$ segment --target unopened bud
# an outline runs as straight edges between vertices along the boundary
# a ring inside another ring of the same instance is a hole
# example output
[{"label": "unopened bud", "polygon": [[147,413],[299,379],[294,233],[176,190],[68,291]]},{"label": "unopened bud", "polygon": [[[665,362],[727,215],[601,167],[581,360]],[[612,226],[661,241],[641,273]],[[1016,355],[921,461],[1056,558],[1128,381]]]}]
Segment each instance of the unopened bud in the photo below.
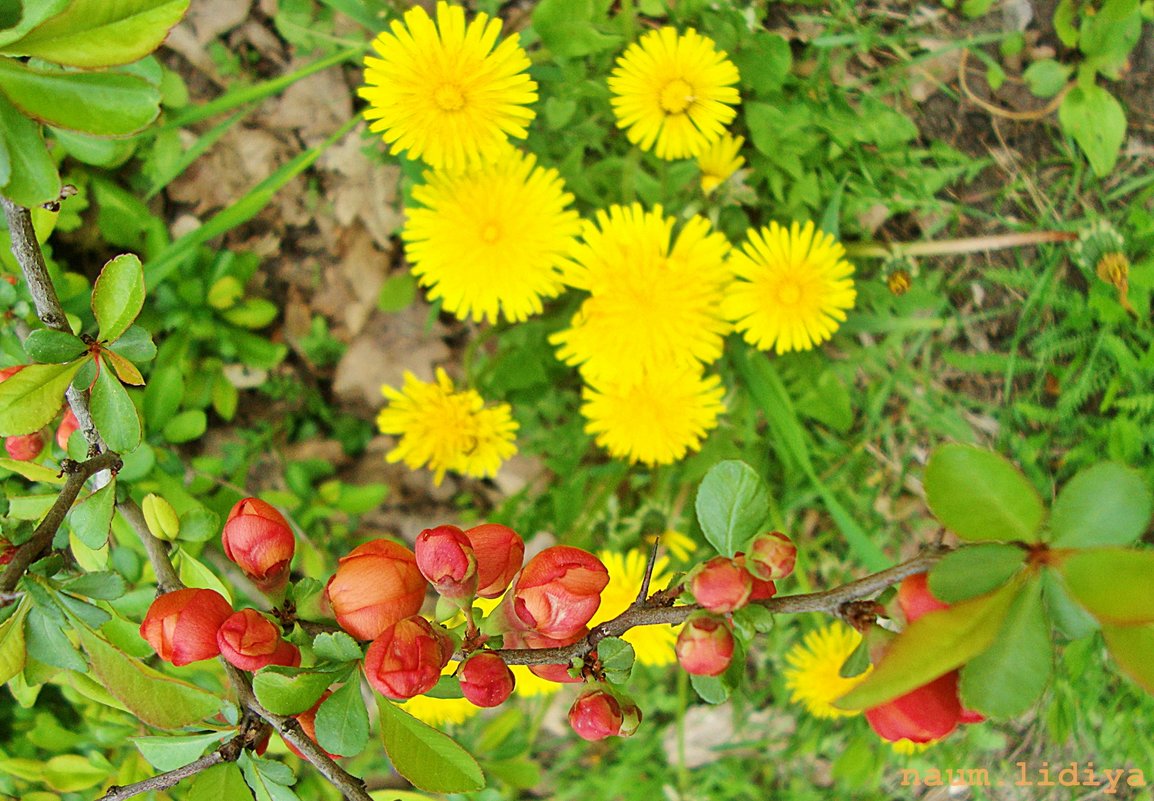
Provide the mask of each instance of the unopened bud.
[{"label": "unopened bud", "polygon": [[684,670],[693,675],[715,676],[724,672],[729,666],[734,652],[735,644],[732,632],[727,624],[722,618],[712,615],[700,613],[691,616],[684,625],[675,644],[675,652],[679,663]]},{"label": "unopened bud", "polygon": [[745,553],[745,567],[754,578],[766,581],[775,581],[788,577],[793,571],[796,562],[797,550],[796,546],[788,536],[778,531],[759,534],[752,539]]},{"label": "unopened bud", "polygon": [[697,603],[709,611],[721,614],[733,611],[742,607],[748,602],[752,589],[752,577],[748,571],[731,560],[721,556],[717,556],[700,565],[691,572],[689,577],[690,589]]},{"label": "unopened bud", "polygon": [[271,665],[295,667],[300,664],[300,653],[296,646],[282,639],[279,628],[255,609],[243,609],[227,618],[217,632],[217,641],[222,657],[240,670],[253,671]]},{"label": "unopened bud", "polygon": [[435,686],[454,649],[452,640],[444,629],[416,614],[403,619],[387,629],[371,643],[365,654],[364,671],[369,682],[382,695],[394,700],[405,700],[429,691]]},{"label": "unopened bud", "polygon": [[289,565],[295,550],[295,537],[285,518],[268,503],[255,498],[246,498],[238,502],[230,512],[222,533],[222,543],[226,556],[240,567],[247,577],[267,594],[275,594],[284,589],[289,577]]},{"label": "unopened bud", "polygon": [[33,434],[9,436],[4,441],[5,450],[10,458],[17,461],[31,461],[37,458],[43,450],[44,444],[44,437],[38,432]]},{"label": "unopened bud", "polygon": [[416,614],[422,606],[428,585],[417,566],[414,553],[405,546],[388,540],[379,539],[362,544],[340,560],[335,574],[328,582],[325,593],[337,621],[344,630],[360,640],[374,640],[399,620]]},{"label": "unopened bud", "polygon": [[612,736],[630,736],[637,728],[641,719],[640,709],[633,704],[623,704],[613,695],[606,690],[598,689],[584,693],[575,700],[568,713],[568,719],[573,730],[582,738],[589,741],[597,741]]},{"label": "unopened bud", "polygon": [[510,582],[522,567],[525,550],[524,542],[518,534],[506,525],[488,523],[464,531],[474,550],[477,566],[478,587],[476,593],[479,597],[489,599],[500,597],[508,587]]},{"label": "unopened bud", "polygon": [[600,605],[602,591],[608,583],[608,573],[603,563],[593,554],[578,548],[563,545],[546,548],[526,564],[512,590],[512,620],[520,628],[534,631],[543,636],[558,639],[570,637],[585,627]]},{"label": "unopened bud", "polygon": [[232,607],[224,597],[212,590],[191,588],[173,591],[160,596],[153,601],[140,627],[140,634],[154,649],[162,659],[178,666],[214,657],[220,653],[216,635],[221,626],[233,613]]},{"label": "unopened bud", "polygon": [[68,448],[68,443],[71,436],[79,427],[79,423],[75,414],[70,407],[66,407],[65,413],[55,433],[55,438],[58,445],[63,451],[67,452]]},{"label": "unopened bud", "polygon": [[501,657],[494,653],[486,651],[481,651],[469,657],[461,666],[457,674],[464,697],[477,707],[488,708],[498,706],[510,697],[515,685],[515,678],[512,672]]},{"label": "unopened bud", "polygon": [[179,517],[169,502],[161,496],[151,493],[142,500],[141,507],[148,529],[153,536],[159,539],[167,541],[174,541],[178,538],[180,529]]},{"label": "unopened bud", "polygon": [[897,602],[908,624],[912,622],[929,613],[949,608],[948,604],[941,601],[934,596],[928,587],[928,576],[925,572],[909,576],[903,580],[899,586],[897,594]]},{"label": "unopened bud", "polygon": [[423,576],[432,584],[435,591],[445,599],[467,605],[475,595],[478,581],[476,560],[471,542],[461,529],[450,525],[444,525],[423,530],[416,539],[414,549],[417,566]]}]

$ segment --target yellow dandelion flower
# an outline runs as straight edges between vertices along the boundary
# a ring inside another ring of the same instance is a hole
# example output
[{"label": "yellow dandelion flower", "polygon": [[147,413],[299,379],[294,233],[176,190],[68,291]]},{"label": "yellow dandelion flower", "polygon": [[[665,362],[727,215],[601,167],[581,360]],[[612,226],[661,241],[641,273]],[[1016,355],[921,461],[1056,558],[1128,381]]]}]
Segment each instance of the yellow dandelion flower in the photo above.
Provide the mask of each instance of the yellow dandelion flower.
[{"label": "yellow dandelion flower", "polygon": [[516,323],[542,311],[542,299],[556,297],[563,289],[560,270],[581,229],[578,213],[568,208],[573,200],[555,169],[536,166],[536,158],[508,146],[498,160],[459,172],[433,171],[425,173],[426,183],[413,189],[413,196],[423,207],[406,209],[407,219],[402,235],[413,272],[429,290],[429,300],[443,299],[444,308],[461,319],[497,321],[499,316]]},{"label": "yellow dandelion flower", "polygon": [[487,409],[480,395],[473,390],[455,391],[451,380],[442,368],[437,368],[435,382],[422,382],[407,370],[404,375],[404,386],[399,390],[384,385],[381,391],[390,403],[378,414],[378,429],[385,434],[399,435],[399,442],[386,458],[391,463],[402,461],[411,469],[426,467],[434,471],[434,482],[439,486],[447,470],[477,478],[494,476],[503,462],[516,452],[515,435],[518,425],[512,418],[510,405],[501,403]]},{"label": "yellow dandelion flower", "polygon": [[819,718],[833,718],[860,714],[854,711],[846,711],[833,706],[833,702],[862,681],[872,668],[852,678],[844,678],[838,674],[845,661],[857,647],[861,640],[861,634],[841,623],[832,623],[822,628],[812,630],[785,655],[787,666],[783,671],[792,701],[804,705],[810,714]]},{"label": "yellow dandelion flower", "polygon": [[683,533],[673,530],[667,530],[656,537],[647,537],[647,542],[652,542],[659,537],[661,546],[670,552],[676,560],[682,563],[688,563],[697,548],[697,543],[691,538]]},{"label": "yellow dandelion flower", "polygon": [[565,283],[590,293],[573,319],[570,327],[552,336],[550,341],[559,346],[557,357],[570,365],[579,365],[584,378],[591,383],[631,378],[641,370],[657,371],[712,363],[721,355],[724,337],[731,328],[719,312],[726,289],[732,284],[732,274],[725,261],[730,249],[728,241],[701,216],[690,217],[673,240],[674,218],[664,216],[661,206],[647,213],[639,203],[597,212],[597,223],[586,222],[581,243],[573,253],[574,265],[565,271]]},{"label": "yellow dandelion flower", "polygon": [[903,739],[896,741],[887,741],[895,753],[903,755],[914,755],[922,753],[941,741],[943,738],[921,743],[914,742],[908,739]]},{"label": "yellow dandelion flower", "polygon": [[485,161],[495,156],[508,137],[526,138],[526,127],[536,114],[528,106],[537,100],[536,85],[527,74],[530,63],[515,34],[497,44],[502,22],[481,12],[467,25],[463,7],[437,2],[435,23],[419,5],[408,10],[372,43],[379,57],[365,57],[365,85],[357,93],[369,103],[364,113],[372,131],[382,133],[393,155],[403,152],[434,167],[460,168],[475,160]]},{"label": "yellow dandelion flower", "polygon": [[[635,601],[643,579],[648,556],[641,549],[633,549],[623,554],[603,550],[597,554],[608,570],[609,582],[601,594],[601,603],[590,623],[590,627],[614,618],[621,614]],[[669,665],[677,661],[674,649],[679,627],[667,626],[644,626],[634,628],[624,634],[622,638],[633,646],[638,664],[660,666]],[[650,594],[667,586],[670,577],[666,574],[669,563],[667,557],[659,556],[655,564],[650,584]]]},{"label": "yellow dandelion flower", "polygon": [[856,294],[852,278],[853,266],[844,259],[845,251],[841,244],[809,222],[802,226],[795,222],[788,230],[773,222],[759,231],[750,231],[741,251],[734,249],[729,262],[734,272],[741,280],[735,281],[723,303],[722,310],[749,343],[762,350],[774,349],[778,354],[793,350],[807,350],[829,339],[854,305]]},{"label": "yellow dandelion flower", "polygon": [[670,464],[683,458],[687,452],[697,450],[706,434],[716,426],[718,417],[724,410],[724,389],[717,375],[704,376],[695,369],[671,367],[663,371],[638,373],[632,381],[606,382],[597,387],[586,386],[583,393],[582,413],[587,421],[584,431],[595,436],[596,445],[606,448],[612,456],[647,465]]},{"label": "yellow dandelion flower", "polygon": [[697,162],[702,174],[700,181],[703,192],[708,195],[737,172],[745,162],[745,158],[739,154],[745,142],[742,136],[734,137],[726,134],[697,156]]},{"label": "yellow dandelion flower", "polygon": [[[447,699],[443,698],[435,698],[425,695],[418,695],[399,704],[400,708],[422,721],[434,727],[459,724],[478,713],[479,708],[464,698]],[[459,664],[452,660],[442,670],[442,675],[453,675]]]},{"label": "yellow dandelion flower", "polygon": [[737,113],[733,106],[741,101],[738,91],[739,72],[724,52],[716,50],[714,41],[690,28],[681,36],[671,26],[647,34],[630,46],[618,60],[608,83],[614,96],[611,101],[620,128],[625,129],[629,140],[646,150],[654,149],[659,158],[673,160],[695,156],[720,137]]}]

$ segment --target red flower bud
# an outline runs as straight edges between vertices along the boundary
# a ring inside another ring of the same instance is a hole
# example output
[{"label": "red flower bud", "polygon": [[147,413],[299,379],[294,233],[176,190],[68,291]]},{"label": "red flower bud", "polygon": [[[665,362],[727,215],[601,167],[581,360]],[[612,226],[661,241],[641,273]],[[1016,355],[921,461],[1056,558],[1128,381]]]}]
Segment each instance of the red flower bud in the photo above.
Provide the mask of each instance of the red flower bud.
[{"label": "red flower bud", "polygon": [[880,706],[865,710],[864,714],[871,727],[884,739],[895,742],[904,738],[916,743],[922,743],[942,738],[954,730],[961,720],[963,712],[957,693],[958,674],[955,670],[894,700]]},{"label": "red flower bud", "polygon": [[289,564],[295,551],[295,537],[285,518],[272,506],[256,498],[246,498],[238,502],[229,513],[222,535],[222,543],[226,556],[240,567],[247,577],[266,593],[273,594],[283,589],[289,578]]},{"label": "red flower bud", "polygon": [[55,439],[58,445],[62,450],[67,451],[68,443],[71,436],[79,427],[79,423],[74,413],[70,407],[66,407],[65,413],[55,433]]},{"label": "red flower bud", "polygon": [[600,593],[608,583],[608,572],[602,562],[591,553],[571,546],[554,546],[544,550],[527,563],[513,587],[513,612],[520,627],[532,630],[544,636],[559,639],[570,637],[585,627],[600,605]]},{"label": "red flower bud", "polygon": [[510,697],[515,685],[515,678],[512,672],[501,657],[494,653],[486,651],[480,651],[469,657],[461,666],[457,674],[464,697],[477,707],[488,708],[498,706]]},{"label": "red flower bud", "polygon": [[612,736],[629,736],[635,731],[641,720],[641,713],[638,707],[630,704],[624,706],[609,692],[599,689],[584,693],[575,700],[568,713],[569,724],[579,736],[588,741],[597,741]]},{"label": "red flower bud", "polygon": [[444,525],[423,530],[416,539],[414,548],[416,563],[422,575],[432,584],[435,591],[447,600],[469,602],[475,594],[478,582],[477,563],[472,545],[465,533],[455,526]]},{"label": "red flower bud", "polygon": [[778,531],[758,534],[751,541],[745,554],[745,567],[755,579],[766,581],[779,580],[788,576],[793,572],[796,561],[797,551],[796,546],[789,537]]},{"label": "red flower bud", "polygon": [[0,566],[6,565],[11,562],[15,555],[18,548],[9,541],[0,537]]},{"label": "red flower bud", "polygon": [[949,605],[937,599],[930,590],[928,584],[928,576],[925,572],[909,576],[900,583],[897,595],[897,601],[908,623],[912,623],[924,615],[932,612],[949,608]]},{"label": "red flower bud", "polygon": [[522,566],[525,550],[523,539],[512,529],[500,524],[483,524],[467,530],[465,534],[472,544],[477,564],[478,587],[477,592],[478,597],[489,599],[496,598],[503,594],[508,587],[510,582]]},{"label": "red flower bud", "polygon": [[220,652],[216,634],[220,627],[234,612],[226,599],[212,589],[179,589],[154,599],[140,627],[140,635],[150,643],[160,657],[176,666],[180,666],[217,656]]},{"label": "red flower bud", "polygon": [[689,574],[690,590],[698,604],[708,610],[719,614],[731,612],[744,606],[749,600],[753,587],[753,579],[750,573],[730,559],[721,556],[717,556],[700,565]]},{"label": "red flower bud", "polygon": [[44,439],[40,432],[31,434],[10,436],[4,439],[5,449],[9,457],[18,461],[31,461],[37,458],[43,450],[44,444]]},{"label": "red flower bud", "polygon": [[724,672],[729,666],[734,652],[735,644],[732,632],[727,624],[722,618],[712,615],[699,613],[692,616],[687,620],[678,636],[675,646],[675,652],[679,663],[686,672],[695,675],[715,676]]},{"label": "red flower bud", "polygon": [[378,539],[363,544],[339,560],[337,571],[326,586],[326,596],[340,626],[361,641],[375,639],[396,622],[416,614],[422,606],[428,585],[419,570],[413,552],[404,546],[388,540]]},{"label": "red flower bud", "polygon": [[244,609],[231,615],[221,626],[217,633],[217,641],[222,657],[241,670],[254,671],[269,665],[281,665],[295,667],[300,664],[300,653],[296,646],[282,639],[279,628],[255,609]]},{"label": "red flower bud", "polygon": [[418,614],[403,619],[387,629],[371,643],[365,654],[364,670],[369,683],[381,694],[393,700],[404,700],[429,691],[438,681],[454,650],[453,642],[443,628],[434,625]]},{"label": "red flower bud", "polygon": [[[763,580],[750,573],[752,588],[748,601],[750,603],[760,600],[771,598],[776,594],[776,586],[774,582],[769,580]],[[740,552],[734,556],[734,563],[748,572],[748,566],[746,562],[746,555]]]}]

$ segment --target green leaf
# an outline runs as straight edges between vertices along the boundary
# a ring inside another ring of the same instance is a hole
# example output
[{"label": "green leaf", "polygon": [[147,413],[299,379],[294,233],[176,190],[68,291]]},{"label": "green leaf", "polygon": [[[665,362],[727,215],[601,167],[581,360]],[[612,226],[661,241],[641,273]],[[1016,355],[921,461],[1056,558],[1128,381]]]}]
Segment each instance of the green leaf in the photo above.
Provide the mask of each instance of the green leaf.
[{"label": "green leaf", "polygon": [[87,664],[68,638],[62,626],[63,617],[57,618],[61,613],[55,608],[47,605],[33,607],[26,618],[24,635],[28,656],[45,664],[84,673],[88,668]]},{"label": "green leaf", "polygon": [[130,452],[140,445],[142,434],[142,426],[138,411],[121,383],[110,369],[105,368],[99,371],[90,398],[93,421],[110,449],[122,453]]},{"label": "green leaf", "polygon": [[1154,623],[1154,551],[1113,548],[1096,548],[1076,551],[1066,555],[1057,563],[1056,568],[1071,596],[1103,624],[1128,625]]},{"label": "green leaf", "polygon": [[[146,761],[159,771],[169,771],[190,763],[201,757],[208,746],[218,743],[226,736],[227,732],[213,732],[206,734],[183,736],[145,736],[133,738],[132,741]],[[213,801],[223,801],[219,798]]]},{"label": "green leaf", "polygon": [[201,437],[207,429],[207,419],[204,411],[197,409],[182,411],[170,419],[165,425],[162,432],[165,439],[172,443],[185,443]]},{"label": "green leaf", "polygon": [[93,68],[127,64],[138,60],[157,48],[188,8],[189,0],[73,0],[67,10],[37,27],[21,39],[0,49],[4,53],[37,57],[74,67]]},{"label": "green leaf", "polygon": [[69,593],[96,600],[115,600],[122,597],[127,590],[127,584],[124,578],[118,573],[111,571],[99,571],[83,574],[62,584],[61,589]]},{"label": "green leaf", "polygon": [[45,763],[44,782],[53,789],[62,792],[74,792],[91,787],[103,781],[108,775],[107,768],[97,766],[79,754],[63,754],[51,758]]},{"label": "green leaf", "polygon": [[195,777],[188,791],[187,801],[250,801],[251,793],[238,766],[234,763],[226,763],[214,766],[202,772]]},{"label": "green leaf", "polygon": [[1038,581],[1030,581],[1014,600],[998,635],[990,647],[970,660],[961,670],[959,693],[964,706],[991,718],[1008,718],[1024,714],[1040,697],[1051,676],[1053,664],[1053,648],[1050,637],[1050,626],[1042,601],[1042,584]]},{"label": "green leaf", "polygon": [[114,342],[109,345],[109,349],[134,362],[139,363],[151,361],[157,355],[157,349],[149,332],[136,325],[132,325]]},{"label": "green leaf", "polygon": [[0,46],[6,45],[22,38],[31,30],[46,20],[56,15],[66,8],[71,0],[24,0],[22,9],[17,3],[6,7],[4,11],[13,10],[18,14],[18,22],[0,30]]},{"label": "green leaf", "polygon": [[729,698],[730,691],[719,676],[708,676],[691,674],[689,678],[692,686],[699,697],[707,703],[715,705],[723,703]]},{"label": "green leaf", "polygon": [[1004,584],[1020,571],[1025,562],[1026,552],[1017,546],[999,543],[981,543],[976,545],[963,547],[948,554],[934,566],[929,575],[929,586],[933,595],[945,603],[952,604],[985,594]]},{"label": "green leaf", "polygon": [[616,47],[621,40],[618,36],[606,34],[597,29],[596,22],[606,22],[604,3],[596,3],[592,0],[541,0],[533,11],[532,20],[533,29],[538,33],[543,44],[554,54],[563,58],[585,56]]},{"label": "green leaf", "polygon": [[1095,174],[1100,177],[1108,176],[1113,169],[1125,137],[1127,121],[1124,110],[1117,100],[1104,88],[1096,85],[1084,86],[1078,85],[1067,94],[1059,108],[1059,121],[1063,130],[1071,136],[1086,155]]},{"label": "green leaf", "polygon": [[188,587],[210,589],[219,593],[232,604],[232,596],[228,587],[207,566],[178,546],[174,551],[172,559],[180,580]]},{"label": "green leaf", "polygon": [[29,434],[39,430],[51,422],[63,406],[65,393],[73,378],[87,358],[83,358],[64,365],[30,365],[0,383],[0,436],[7,436]]},{"label": "green leaf", "polygon": [[185,393],[185,381],[179,366],[168,364],[160,364],[152,372],[142,398],[142,410],[150,431],[161,430],[178,410]]},{"label": "green leaf", "polygon": [[757,32],[751,38],[749,42],[733,53],[734,64],[738,67],[743,84],[750,87],[758,95],[770,95],[780,90],[789,74],[792,64],[792,52],[789,44],[782,35],[765,32]]},{"label": "green leaf", "polygon": [[869,709],[884,704],[936,679],[968,662],[991,646],[1021,585],[1014,581],[987,595],[965,601],[946,609],[928,613],[914,622],[890,644],[884,656],[862,683],[834,703],[836,707],[848,710]]},{"label": "green leaf", "polygon": [[12,59],[0,57],[0,89],[20,111],[38,122],[58,128],[101,136],[124,136],[138,132],[151,123],[159,113],[159,91],[145,80],[133,75],[109,72],[69,72],[35,69]]},{"label": "green leaf", "polygon": [[417,788],[430,792],[444,793],[467,792],[483,789],[485,785],[484,775],[475,759],[451,738],[413,717],[386,699],[378,697],[381,741],[396,771]]},{"label": "green leaf", "polygon": [[275,320],[279,312],[279,307],[267,299],[259,298],[251,298],[241,302],[222,312],[222,316],[230,323],[249,329],[259,329],[265,327]]},{"label": "green leaf", "polygon": [[384,312],[397,312],[408,308],[416,298],[417,286],[417,280],[409,271],[389,276],[382,284],[378,299],[378,309]]},{"label": "green leaf", "polygon": [[350,671],[346,668],[319,670],[312,668],[294,668],[279,666],[270,666],[257,672],[253,679],[253,688],[259,702],[272,713],[283,715],[295,715],[306,711],[314,705],[328,687]]},{"label": "green leaf", "polygon": [[89,630],[81,628],[77,631],[91,661],[92,672],[110,694],[116,698],[145,724],[162,729],[176,729],[198,722],[216,714],[221,709],[221,700],[214,695],[188,683],[167,677],[119,650]]},{"label": "green leaf", "polygon": [[80,338],[69,333],[52,329],[44,328],[32,331],[24,341],[24,348],[29,357],[36,362],[56,364],[69,362],[81,355],[88,348]]},{"label": "green leaf", "polygon": [[726,460],[715,465],[702,480],[696,498],[696,512],[698,520],[708,540],[720,554],[731,557],[741,550],[749,539],[760,531],[770,513],[769,490],[764,481],[749,465],[737,460]]},{"label": "green leaf", "polygon": [[72,509],[70,518],[71,526],[78,539],[90,548],[97,549],[105,545],[108,538],[116,501],[115,491],[116,479],[92,493]]},{"label": "green leaf", "polygon": [[984,449],[965,445],[947,445],[934,450],[925,471],[925,490],[930,509],[942,524],[963,539],[972,541],[1005,540],[1034,541],[1044,514],[1044,508],[1039,494],[1020,471],[1000,455]]},{"label": "green leaf", "polygon": [[[485,773],[495,777],[514,788],[524,790],[530,790],[538,786],[541,782],[542,770],[540,765],[532,758],[528,756],[520,756],[507,759],[493,760],[486,760],[483,765]],[[403,801],[399,797],[388,801]],[[424,797],[419,801],[425,801]]]},{"label": "green leaf", "polygon": [[1103,637],[1112,656],[1124,672],[1149,693],[1154,694],[1154,626],[1121,626],[1105,625],[1102,629]]},{"label": "green leaf", "polygon": [[93,288],[91,306],[99,328],[98,339],[103,342],[113,342],[127,331],[141,311],[145,297],[144,271],[139,258],[133,254],[122,254],[108,261],[102,269]]},{"label": "green leaf", "polygon": [[98,357],[114,371],[120,382],[134,386],[142,386],[145,382],[141,373],[132,362],[109,349],[102,349]]},{"label": "green leaf", "polygon": [[625,640],[615,637],[606,637],[598,642],[597,653],[607,681],[614,684],[625,684],[629,679],[635,660],[635,652],[633,646]]},{"label": "green leaf", "polygon": [[1074,640],[1089,636],[1100,628],[1098,621],[1081,606],[1072,599],[1056,573],[1051,569],[1044,569],[1041,574],[1043,597],[1049,616],[1057,630],[1068,639]]},{"label": "green leaf", "polygon": [[59,474],[57,469],[51,468],[34,462],[20,461],[4,457],[0,459],[0,469],[21,475],[32,481],[61,485],[65,483],[65,479]]},{"label": "green leaf", "polygon": [[1052,59],[1042,59],[1031,64],[1024,72],[1022,76],[1031,92],[1038,97],[1043,98],[1053,97],[1065,86],[1073,70],[1071,66],[1062,64]]},{"label": "green leaf", "polygon": [[188,509],[180,515],[179,540],[186,542],[205,542],[220,535],[220,516],[202,505]]},{"label": "green leaf", "polygon": [[0,685],[5,684],[24,669],[26,657],[26,647],[24,633],[24,625],[25,619],[31,607],[29,603],[22,601],[13,614],[0,624]]},{"label": "green leaf", "polygon": [[3,160],[7,166],[5,182],[0,187],[2,194],[17,204],[30,209],[59,198],[61,190],[61,182],[55,163],[49,154],[39,125],[24,115],[9,102],[4,94],[0,91],[0,150],[7,156]]},{"label": "green leaf", "polygon": [[352,637],[344,632],[323,632],[315,637],[313,644],[313,649],[318,659],[336,662],[358,661],[363,655],[362,649]]},{"label": "green leaf", "polygon": [[359,674],[354,673],[353,677],[321,704],[315,718],[317,743],[328,752],[344,756],[355,756],[365,749],[369,736],[369,721],[366,706],[360,691]]},{"label": "green leaf", "polygon": [[1053,546],[1080,548],[1094,546],[1122,546],[1131,544],[1142,535],[1150,521],[1152,505],[1151,493],[1142,477],[1135,471],[1116,463],[1099,463],[1080,472],[1063,487],[1053,506],[1050,523]]}]

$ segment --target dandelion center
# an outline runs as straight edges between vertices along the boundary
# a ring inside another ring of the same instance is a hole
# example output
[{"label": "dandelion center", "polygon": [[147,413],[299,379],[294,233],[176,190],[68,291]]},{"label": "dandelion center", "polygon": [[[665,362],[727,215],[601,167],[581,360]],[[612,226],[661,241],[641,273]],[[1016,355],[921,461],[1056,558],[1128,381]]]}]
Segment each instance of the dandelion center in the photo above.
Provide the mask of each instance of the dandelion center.
[{"label": "dandelion center", "polygon": [[459,87],[453,84],[442,84],[435,91],[433,97],[435,103],[442,110],[448,112],[453,112],[461,110],[465,104],[465,98],[463,93]]},{"label": "dandelion center", "polygon": [[499,226],[493,222],[489,222],[482,227],[480,233],[480,239],[487,244],[491,244],[497,241],[500,237],[501,232]]},{"label": "dandelion center", "polygon": [[782,282],[778,289],[778,299],[781,304],[789,306],[796,305],[801,297],[801,291],[797,284],[792,282]]},{"label": "dandelion center", "polygon": [[665,86],[660,95],[660,103],[663,109],[671,114],[682,114],[691,106],[695,99],[692,85],[681,79],[675,79]]}]

